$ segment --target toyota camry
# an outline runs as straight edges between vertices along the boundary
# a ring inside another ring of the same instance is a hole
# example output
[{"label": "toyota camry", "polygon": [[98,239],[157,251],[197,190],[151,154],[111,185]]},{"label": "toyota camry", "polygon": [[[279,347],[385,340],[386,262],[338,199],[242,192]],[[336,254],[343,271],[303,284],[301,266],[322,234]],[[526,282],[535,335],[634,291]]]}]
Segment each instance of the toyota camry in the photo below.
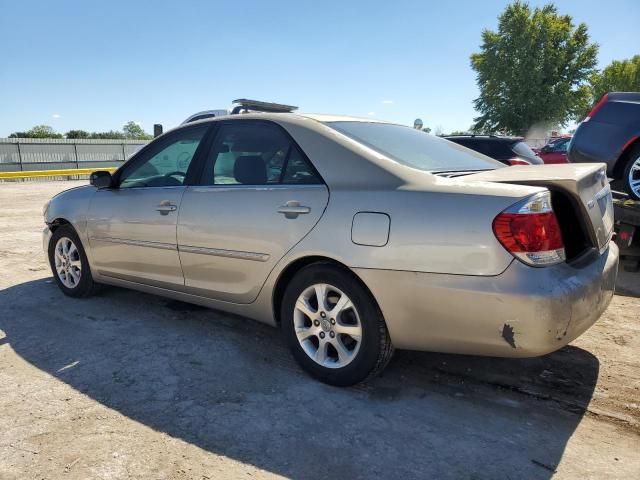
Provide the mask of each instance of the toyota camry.
[{"label": "toyota camry", "polygon": [[59,193],[45,207],[44,247],[56,282],[66,296],[88,297],[98,284],[117,285],[231,312],[279,327],[297,362],[314,377],[333,385],[351,385],[382,371],[395,348],[507,357],[538,356],[557,350],[579,336],[599,318],[612,299],[619,254],[611,239],[613,226],[612,201],[604,164],[506,166],[455,143],[402,125],[349,117],[284,113],[248,113],[189,122],[156,138],[113,173],[93,172],[89,185]]}]

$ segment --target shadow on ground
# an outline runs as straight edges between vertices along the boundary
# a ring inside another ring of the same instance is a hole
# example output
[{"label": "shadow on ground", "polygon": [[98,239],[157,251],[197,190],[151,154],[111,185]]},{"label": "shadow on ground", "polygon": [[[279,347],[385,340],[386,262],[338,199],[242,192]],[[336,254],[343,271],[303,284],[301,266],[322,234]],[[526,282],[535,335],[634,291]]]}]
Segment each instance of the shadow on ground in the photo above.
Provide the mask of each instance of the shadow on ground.
[{"label": "shadow on ground", "polygon": [[0,302],[3,306],[0,328],[7,336],[2,340],[29,363],[125,416],[197,446],[277,474],[299,478],[550,478],[594,391],[599,369],[598,360],[586,351],[571,346],[539,359],[510,360],[399,351],[383,376],[365,385],[348,389],[333,388],[315,382],[300,372],[282,343],[276,330],[246,319],[130,291],[110,288],[91,299],[77,300],[64,297],[50,279],[23,283],[0,292]]}]

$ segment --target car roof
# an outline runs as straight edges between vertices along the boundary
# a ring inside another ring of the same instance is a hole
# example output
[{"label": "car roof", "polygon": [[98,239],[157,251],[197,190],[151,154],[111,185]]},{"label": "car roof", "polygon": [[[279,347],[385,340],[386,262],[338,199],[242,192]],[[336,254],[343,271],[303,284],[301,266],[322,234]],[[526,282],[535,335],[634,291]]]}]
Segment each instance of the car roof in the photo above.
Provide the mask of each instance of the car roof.
[{"label": "car roof", "polygon": [[[314,164],[327,185],[333,190],[363,188],[372,190],[404,187],[408,189],[428,188],[432,189],[447,188],[450,184],[428,172],[413,168],[391,160],[382,153],[339,132],[327,124],[334,121],[357,122],[375,124],[401,125],[381,120],[350,116],[291,113],[260,113],[237,114],[200,120],[180,126],[164,134],[199,125],[211,125],[215,122],[229,122],[251,120],[266,120],[280,125],[293,137],[298,145],[307,156],[314,159]],[[496,195],[513,197],[513,185],[508,188],[501,186],[491,185],[491,189]],[[463,188],[467,192],[470,184],[466,182]],[[345,176],[345,165],[348,169],[349,174]],[[483,184],[483,191],[490,187]],[[412,129],[407,124],[401,127]]]},{"label": "car roof", "polygon": [[201,123],[230,120],[249,119],[279,120],[286,119],[311,119],[322,123],[329,122],[349,121],[350,122],[377,123],[393,123],[382,120],[370,118],[344,115],[326,114],[304,113],[266,112],[253,112],[251,113],[246,113],[213,117],[189,122],[189,124]]},{"label": "car roof", "polygon": [[629,101],[636,102],[640,101],[640,92],[609,92],[607,98],[608,101]]}]

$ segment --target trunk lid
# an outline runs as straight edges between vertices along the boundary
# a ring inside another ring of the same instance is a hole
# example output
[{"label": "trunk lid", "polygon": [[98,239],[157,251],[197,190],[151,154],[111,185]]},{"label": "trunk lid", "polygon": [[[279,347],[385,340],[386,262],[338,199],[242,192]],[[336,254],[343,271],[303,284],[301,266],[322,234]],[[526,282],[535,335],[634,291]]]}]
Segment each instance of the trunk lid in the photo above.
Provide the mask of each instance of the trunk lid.
[{"label": "trunk lid", "polygon": [[559,190],[572,198],[576,215],[582,219],[593,246],[602,252],[608,244],[612,236],[614,221],[612,195],[606,175],[606,164],[568,164],[566,165],[539,165],[506,167],[465,176],[464,179],[547,187],[551,192]]}]

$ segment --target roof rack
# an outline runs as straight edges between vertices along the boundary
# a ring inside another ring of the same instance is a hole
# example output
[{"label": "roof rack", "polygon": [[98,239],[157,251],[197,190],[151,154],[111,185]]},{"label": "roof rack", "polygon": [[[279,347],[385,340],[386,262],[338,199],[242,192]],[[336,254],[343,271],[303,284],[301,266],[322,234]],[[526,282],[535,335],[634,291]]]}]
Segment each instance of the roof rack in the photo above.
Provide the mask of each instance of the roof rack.
[{"label": "roof rack", "polygon": [[233,115],[238,113],[251,111],[277,113],[289,113],[298,109],[298,107],[289,105],[246,99],[236,99],[231,103],[236,104],[230,112]]}]

